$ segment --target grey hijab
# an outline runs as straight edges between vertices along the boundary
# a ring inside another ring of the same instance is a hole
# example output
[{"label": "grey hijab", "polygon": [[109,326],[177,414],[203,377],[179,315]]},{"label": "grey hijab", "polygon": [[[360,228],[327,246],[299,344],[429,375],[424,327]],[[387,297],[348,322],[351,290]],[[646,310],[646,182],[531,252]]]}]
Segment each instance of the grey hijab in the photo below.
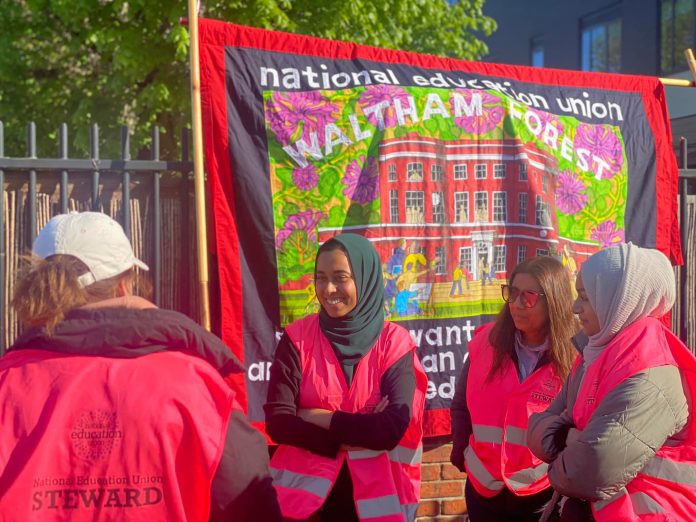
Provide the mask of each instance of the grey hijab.
[{"label": "grey hijab", "polygon": [[629,243],[611,246],[594,254],[583,263],[581,269],[582,281],[590,302],[598,317],[601,330],[589,338],[589,342],[583,351],[584,366],[588,367],[619,332],[633,323],[645,317],[659,317],[668,312],[673,306],[676,296],[676,287],[673,269],[667,257],[657,250],[644,248]]}]

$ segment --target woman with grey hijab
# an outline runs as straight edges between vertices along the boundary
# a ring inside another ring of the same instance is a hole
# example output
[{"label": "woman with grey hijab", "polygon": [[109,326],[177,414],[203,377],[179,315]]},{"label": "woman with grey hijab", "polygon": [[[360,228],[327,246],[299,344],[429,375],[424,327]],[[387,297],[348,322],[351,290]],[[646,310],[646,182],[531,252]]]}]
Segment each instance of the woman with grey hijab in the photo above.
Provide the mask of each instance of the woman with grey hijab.
[{"label": "woman with grey hijab", "polygon": [[657,319],[670,311],[676,295],[673,271],[668,259],[656,250],[641,248],[630,243],[612,246],[596,253],[583,263],[575,285],[579,294],[572,309],[581,321],[583,332],[578,336],[581,355],[558,397],[545,412],[531,415],[527,444],[540,459],[550,463],[548,476],[556,493],[541,520],[581,521],[696,520],[696,424],[689,413],[696,388],[696,357]]}]

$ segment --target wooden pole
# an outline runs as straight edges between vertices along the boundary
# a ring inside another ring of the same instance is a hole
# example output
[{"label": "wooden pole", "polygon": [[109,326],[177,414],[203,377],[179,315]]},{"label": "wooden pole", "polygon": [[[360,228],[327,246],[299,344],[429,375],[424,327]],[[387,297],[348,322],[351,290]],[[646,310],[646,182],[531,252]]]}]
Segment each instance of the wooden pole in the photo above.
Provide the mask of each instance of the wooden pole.
[{"label": "wooden pole", "polygon": [[685,79],[671,78],[659,78],[662,84],[666,86],[679,87],[696,87],[696,83],[692,80]]},{"label": "wooden pole", "polygon": [[211,326],[209,300],[209,287],[206,221],[205,192],[203,161],[202,121],[201,112],[198,28],[198,16],[196,0],[188,0],[188,20],[190,40],[190,68],[193,130],[193,152],[197,242],[198,265],[201,306],[201,318],[202,326],[210,332]]},{"label": "wooden pole", "polygon": [[686,87],[696,87],[696,60],[693,51],[688,47],[684,52],[686,60],[692,75],[692,80],[673,78],[658,78],[665,86]]},{"label": "wooden pole", "polygon": [[685,55],[687,63],[691,72],[692,78],[696,82],[696,59],[693,52],[689,47],[685,51]]}]

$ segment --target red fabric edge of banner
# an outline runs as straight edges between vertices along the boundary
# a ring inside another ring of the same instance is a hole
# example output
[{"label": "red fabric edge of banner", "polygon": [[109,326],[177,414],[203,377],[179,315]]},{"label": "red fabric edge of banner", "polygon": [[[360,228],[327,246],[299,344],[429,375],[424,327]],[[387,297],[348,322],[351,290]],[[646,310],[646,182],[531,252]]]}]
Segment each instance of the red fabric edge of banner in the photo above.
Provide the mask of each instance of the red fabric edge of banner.
[{"label": "red fabric edge of banner", "polygon": [[677,199],[678,195],[678,168],[672,146],[672,135],[666,107],[666,98],[663,85],[657,79],[654,94],[643,92],[642,96],[649,124],[653,132],[657,160],[656,169],[656,192],[655,197],[657,210],[656,225],[656,248],[662,252],[676,265],[683,265],[679,228]]},{"label": "red fabric edge of banner", "polygon": [[426,410],[424,413],[424,420],[423,424],[424,432],[424,437],[431,437],[447,435],[451,435],[451,423],[450,410],[446,408],[439,409]]},{"label": "red fabric edge of banner", "polygon": [[[676,198],[678,186],[677,166],[671,146],[671,133],[665,105],[664,88],[656,77],[603,73],[596,73],[477,62],[379,48],[307,36],[242,26],[217,20],[201,19],[199,29],[201,48],[211,69],[206,71],[206,81],[202,81],[202,98],[204,102],[204,122],[208,138],[206,142],[206,159],[211,180],[212,201],[215,211],[216,246],[219,262],[221,293],[221,308],[221,336],[243,360],[241,307],[234,307],[231,302],[242,297],[236,229],[235,225],[231,183],[224,184],[224,179],[231,179],[228,137],[226,131],[220,140],[213,140],[215,129],[227,129],[226,109],[222,115],[213,113],[212,106],[226,107],[224,74],[213,75],[214,68],[224,71],[224,46],[232,46],[277,51],[337,59],[362,59],[386,63],[405,64],[431,69],[457,70],[501,77],[512,77],[524,82],[595,88],[606,90],[640,92],[645,110],[655,140],[656,166],[656,202],[657,208],[656,247],[677,264],[683,263],[680,242]],[[449,434],[449,409],[426,411],[426,436]],[[219,163],[214,160],[216,156],[223,160]],[[243,395],[246,406],[246,391]],[[231,267],[228,262],[237,263]],[[442,426],[448,426],[443,433]]]},{"label": "red fabric edge of banner", "polygon": [[[205,158],[208,176],[208,193],[214,216],[212,227],[215,240],[213,244],[218,261],[220,292],[221,338],[238,358],[244,363],[244,353],[242,331],[242,307],[233,305],[242,301],[242,287],[239,263],[238,237],[234,212],[234,206],[231,166],[229,160],[228,126],[226,105],[224,46],[207,44],[200,46],[201,62],[201,98],[204,135]],[[248,406],[247,392],[245,384],[245,374],[241,374],[233,379],[233,386],[238,400],[246,413]],[[199,41],[208,40],[209,26],[203,22],[199,28]],[[224,110],[214,110],[221,106]]]}]

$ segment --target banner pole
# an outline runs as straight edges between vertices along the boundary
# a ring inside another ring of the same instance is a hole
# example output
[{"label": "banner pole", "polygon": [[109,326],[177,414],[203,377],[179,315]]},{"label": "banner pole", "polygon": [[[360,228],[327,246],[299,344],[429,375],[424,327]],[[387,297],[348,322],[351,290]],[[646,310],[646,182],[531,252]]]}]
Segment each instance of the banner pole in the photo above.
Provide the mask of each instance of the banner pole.
[{"label": "banner pole", "polygon": [[696,83],[692,80],[685,79],[671,78],[659,78],[659,80],[662,84],[666,86],[677,87],[696,87]]},{"label": "banner pole", "polygon": [[696,60],[693,51],[688,47],[684,52],[686,60],[692,75],[692,80],[673,78],[658,78],[664,86],[687,87],[696,87]]},{"label": "banner pole", "polygon": [[696,59],[693,52],[690,48],[684,50],[686,61],[689,67],[693,80],[696,81]]},{"label": "banner pole", "polygon": [[197,248],[199,286],[201,305],[201,318],[202,326],[210,332],[211,327],[208,284],[209,280],[208,268],[205,195],[203,160],[202,121],[201,110],[200,79],[198,29],[198,16],[196,0],[188,0],[188,20],[190,40],[190,65],[193,144],[194,176],[196,220]]}]

